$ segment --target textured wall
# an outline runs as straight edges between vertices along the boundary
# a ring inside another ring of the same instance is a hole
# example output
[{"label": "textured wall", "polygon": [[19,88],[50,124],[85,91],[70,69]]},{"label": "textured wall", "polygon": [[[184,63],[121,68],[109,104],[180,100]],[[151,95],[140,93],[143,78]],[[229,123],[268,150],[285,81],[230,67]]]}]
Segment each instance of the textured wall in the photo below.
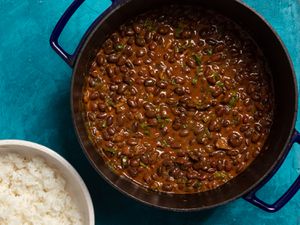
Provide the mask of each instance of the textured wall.
[{"label": "textured wall", "polygon": [[[50,48],[48,40],[53,27],[71,0],[0,0],[0,139],[24,139],[37,142],[54,149],[70,161],[84,178],[94,200],[97,224],[108,225],[126,224],[135,225],[158,224],[191,225],[195,224],[208,225],[239,225],[248,224],[271,225],[300,225],[300,192],[280,211],[271,215],[260,210],[241,199],[237,200],[229,204],[210,211],[198,213],[176,213],[164,212],[141,205],[115,191],[98,176],[90,166],[82,153],[74,134],[70,113],[70,106],[69,102],[71,70]],[[282,38],[290,53],[298,76],[300,76],[300,0],[245,0],[245,2],[254,8],[269,21]],[[95,17],[109,5],[109,0],[87,0],[73,19],[63,34],[61,41],[68,50],[73,48],[88,25]],[[276,176],[259,194],[262,198],[272,201],[289,186],[300,171],[300,149],[294,149]],[[300,129],[299,122],[296,127]]]}]

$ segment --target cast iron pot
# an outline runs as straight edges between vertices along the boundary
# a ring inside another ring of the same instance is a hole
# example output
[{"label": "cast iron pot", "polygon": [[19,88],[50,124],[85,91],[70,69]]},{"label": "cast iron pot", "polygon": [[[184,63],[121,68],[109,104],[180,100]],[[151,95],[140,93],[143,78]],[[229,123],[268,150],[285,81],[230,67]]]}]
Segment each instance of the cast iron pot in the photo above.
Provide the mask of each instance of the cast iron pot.
[{"label": "cast iron pot", "polygon": [[[90,162],[99,174],[115,188],[125,194],[143,203],[164,209],[179,211],[192,211],[212,208],[226,203],[240,197],[244,197],[249,202],[269,212],[275,212],[285,205],[300,188],[300,175],[286,193],[273,204],[268,204],[256,197],[256,193],[276,172],[295,142],[300,143],[300,134],[294,129],[297,109],[297,93],[296,80],[291,61],[286,50],[278,36],[263,18],[247,6],[236,0],[160,0],[114,0],[109,8],[101,15],[94,22],[83,37],[81,42],[73,54],[69,54],[58,44],[58,39],[64,27],[72,15],[85,0],[75,0],[65,12],[55,27],[50,39],[50,43],[53,49],[74,69],[72,78],[71,95],[72,115],[75,128],[81,146]],[[230,18],[243,26],[252,36],[262,50],[270,66],[272,72],[275,95],[275,113],[272,128],[264,149],[248,168],[235,178],[217,189],[201,193],[182,195],[159,193],[147,190],[127,179],[114,174],[105,164],[103,160],[96,152],[90,140],[84,126],[84,119],[81,106],[84,77],[88,72],[91,63],[104,40],[126,20],[155,7],[170,4],[183,4],[200,5],[208,9],[214,10]]]}]

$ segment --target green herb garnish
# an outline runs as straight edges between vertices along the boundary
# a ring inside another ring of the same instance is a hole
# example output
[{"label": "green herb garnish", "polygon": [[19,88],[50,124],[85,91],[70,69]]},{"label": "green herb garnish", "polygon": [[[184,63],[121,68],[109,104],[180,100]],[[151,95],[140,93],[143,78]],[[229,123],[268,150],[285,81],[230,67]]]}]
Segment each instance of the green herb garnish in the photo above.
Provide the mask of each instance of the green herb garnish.
[{"label": "green herb garnish", "polygon": [[115,46],[115,50],[118,51],[119,51],[123,50],[125,46],[122,44],[116,44]]},{"label": "green herb garnish", "polygon": [[196,181],[194,185],[193,186],[194,188],[199,189],[202,187],[202,183],[200,181]]},{"label": "green herb garnish", "polygon": [[165,121],[169,123],[169,122],[173,121],[169,118],[165,118]]},{"label": "green herb garnish", "polygon": [[195,54],[194,53],[193,57],[198,66],[201,66],[201,59],[199,55]]},{"label": "green herb garnish", "polygon": [[220,81],[218,81],[217,80],[216,85],[220,87],[224,87],[224,83]]},{"label": "green herb garnish", "polygon": [[213,174],[214,178],[219,179],[223,179],[221,180],[228,179],[228,174],[225,172],[221,171],[217,171]]},{"label": "green herb garnish", "polygon": [[153,21],[147,18],[145,21],[144,26],[147,30],[152,31],[156,30],[155,29],[155,27]]},{"label": "green herb garnish", "polygon": [[231,108],[235,107],[239,99],[239,97],[236,92],[233,92],[232,96],[228,104],[230,108]]},{"label": "green herb garnish", "polygon": [[198,66],[197,68],[197,72],[193,79],[192,80],[192,85],[196,85],[198,83],[199,77],[199,76],[203,74],[203,70],[201,66]]},{"label": "green herb garnish", "polygon": [[114,148],[105,148],[104,151],[112,153],[113,155],[116,154],[116,149]]},{"label": "green herb garnish", "polygon": [[176,85],[177,84],[175,79],[172,79],[171,81],[172,85]]},{"label": "green herb garnish", "polygon": [[104,121],[101,126],[102,128],[106,128],[107,124],[106,126],[106,121]]},{"label": "green herb garnish", "polygon": [[192,84],[195,85],[197,84],[199,77],[199,76],[197,73],[192,80]]},{"label": "green herb garnish", "polygon": [[159,115],[157,115],[156,118],[158,122],[159,123],[161,128],[165,127],[171,120],[170,118],[163,118]]},{"label": "green herb garnish", "polygon": [[213,53],[213,50],[212,49],[209,49],[208,48],[207,53],[210,57]]},{"label": "green herb garnish", "polygon": [[181,33],[183,30],[183,28],[181,27],[177,27],[175,30],[175,37],[178,38],[179,38]]},{"label": "green herb garnish", "polygon": [[216,79],[217,80],[221,79],[220,78],[220,77],[219,73],[215,72],[213,74],[212,72],[212,77]]},{"label": "green herb garnish", "polygon": [[158,122],[159,123],[163,122],[163,120],[160,115],[157,115],[156,118]]},{"label": "green herb garnish", "polygon": [[149,167],[148,166],[142,162],[140,160],[140,166],[144,167],[145,168]]},{"label": "green herb garnish", "polygon": [[113,99],[107,98],[106,99],[106,104],[109,106],[114,107],[115,105],[113,101],[111,100]]},{"label": "green herb garnish", "polygon": [[166,140],[163,140],[161,141],[162,147],[169,147],[169,145]]},{"label": "green herb garnish", "polygon": [[143,130],[143,133],[148,136],[150,135],[150,129],[149,125],[145,122],[144,122],[140,124],[140,126]]}]

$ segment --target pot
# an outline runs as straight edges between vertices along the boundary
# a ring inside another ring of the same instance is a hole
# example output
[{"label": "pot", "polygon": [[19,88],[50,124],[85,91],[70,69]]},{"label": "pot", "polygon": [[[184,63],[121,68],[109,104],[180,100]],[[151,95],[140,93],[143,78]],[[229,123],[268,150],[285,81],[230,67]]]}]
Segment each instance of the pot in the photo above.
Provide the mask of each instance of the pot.
[{"label": "pot", "polygon": [[249,7],[237,0],[186,0],[183,4],[198,5],[218,12],[241,24],[252,36],[263,52],[271,68],[275,97],[275,110],[272,128],[264,148],[259,155],[246,170],[232,180],[216,189],[200,193],[183,195],[160,193],[147,190],[128,179],[115,174],[106,166],[104,161],[96,151],[88,137],[84,124],[84,120],[81,109],[82,93],[84,81],[84,75],[88,73],[89,68],[98,50],[107,37],[129,18],[161,5],[170,4],[182,4],[181,0],[114,0],[109,8],[101,15],[95,21],[86,32],[79,45],[73,54],[68,53],[58,44],[58,39],[64,27],[72,15],[85,0],[75,0],[66,11],[56,25],[50,39],[51,46],[65,62],[73,68],[73,73],[71,91],[72,116],[77,136],[82,148],[90,162],[98,173],[115,188],[128,196],[146,204],[164,209],[179,211],[192,211],[212,208],[229,202],[237,198],[241,197],[264,210],[271,212],[275,212],[285,205],[295,194],[300,189],[300,175],[288,190],[273,204],[268,204],[257,197],[256,193],[277,171],[295,142],[300,143],[300,134],[294,129],[297,109],[297,89],[295,75],[290,58],[282,42],[278,36],[266,21]]}]

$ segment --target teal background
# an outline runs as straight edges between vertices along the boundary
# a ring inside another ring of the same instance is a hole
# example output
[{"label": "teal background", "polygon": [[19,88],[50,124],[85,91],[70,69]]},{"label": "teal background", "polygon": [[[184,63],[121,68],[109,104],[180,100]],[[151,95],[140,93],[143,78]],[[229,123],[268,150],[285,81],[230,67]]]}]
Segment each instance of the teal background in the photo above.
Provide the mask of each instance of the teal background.
[{"label": "teal background", "polygon": [[[120,225],[124,224],[137,225],[163,224],[182,225],[242,225],[247,224],[270,225],[300,225],[300,192],[281,210],[273,214],[267,213],[240,199],[210,211],[195,213],[175,213],[157,210],[140,204],[124,196],[112,188],[99,177],[89,164],[82,152],[75,136],[71,119],[70,104],[70,82],[72,70],[56,55],[49,45],[49,38],[54,26],[66,8],[72,0],[0,0],[0,139],[23,139],[36,142],[52,148],[69,160],[82,176],[88,187],[94,202],[97,225]],[[245,2],[266,18],[279,34],[287,47],[293,61],[299,82],[300,70],[300,0],[245,0]],[[71,50],[75,47],[89,24],[111,3],[107,0],[87,0],[72,19],[61,37],[61,43],[66,49]],[[273,201],[286,190],[300,172],[300,152],[298,146],[294,146],[283,166],[273,179],[259,192],[259,196],[269,202]],[[296,127],[300,129],[299,120]]]}]

